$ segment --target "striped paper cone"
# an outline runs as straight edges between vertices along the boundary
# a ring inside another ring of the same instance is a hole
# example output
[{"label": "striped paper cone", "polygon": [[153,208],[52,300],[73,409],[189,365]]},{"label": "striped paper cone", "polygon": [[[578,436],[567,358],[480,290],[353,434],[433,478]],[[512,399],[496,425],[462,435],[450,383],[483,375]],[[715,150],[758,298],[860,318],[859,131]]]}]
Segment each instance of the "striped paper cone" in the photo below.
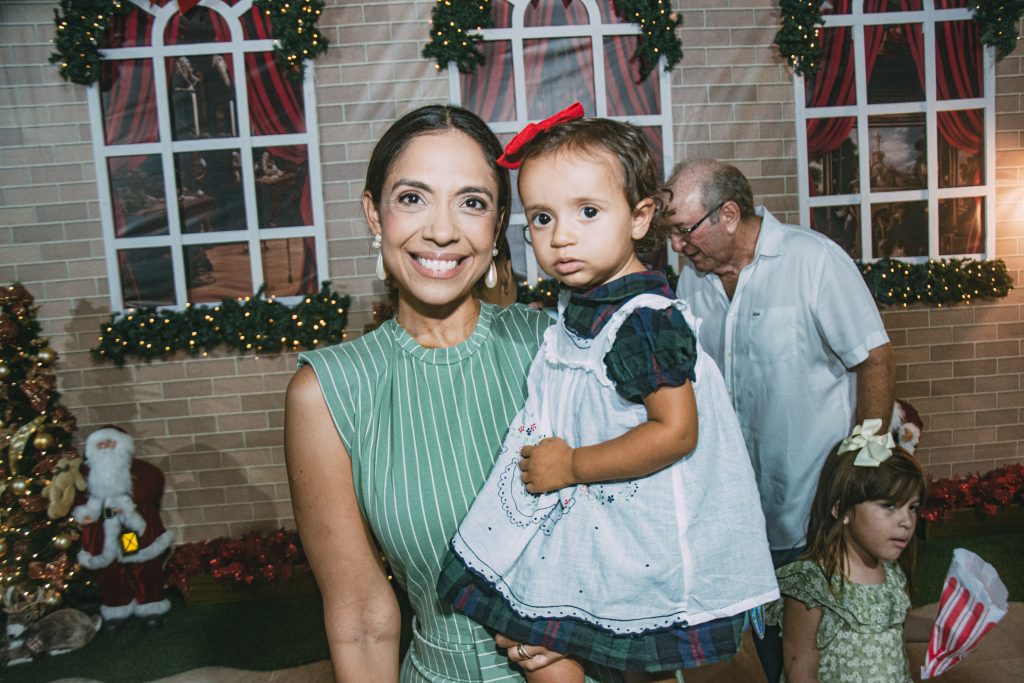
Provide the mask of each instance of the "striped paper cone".
[{"label": "striped paper cone", "polygon": [[1005,586],[992,566],[973,553],[961,548],[956,548],[946,578],[921,675],[922,680],[937,676],[961,661],[996,624],[1006,614],[1008,594]]}]

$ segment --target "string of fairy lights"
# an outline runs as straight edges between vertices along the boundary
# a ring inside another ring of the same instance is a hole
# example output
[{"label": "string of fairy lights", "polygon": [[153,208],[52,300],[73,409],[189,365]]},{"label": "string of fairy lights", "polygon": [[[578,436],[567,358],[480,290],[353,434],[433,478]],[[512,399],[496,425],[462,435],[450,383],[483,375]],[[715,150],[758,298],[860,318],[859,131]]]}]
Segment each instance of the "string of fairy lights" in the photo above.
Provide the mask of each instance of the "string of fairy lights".
[{"label": "string of fairy lights", "polygon": [[[91,351],[95,359],[122,366],[130,360],[168,359],[178,353],[205,357],[216,347],[232,348],[240,353],[267,354],[320,347],[347,340],[346,328],[350,298],[333,292],[326,281],[319,295],[306,297],[294,307],[285,306],[272,297],[264,299],[262,287],[255,295],[210,306],[187,306],[182,311],[145,309],[113,314],[109,322],[101,326],[97,345]],[[1005,297],[1013,290],[1013,281],[1004,261],[963,259],[930,260],[925,263],[911,263],[887,258],[858,265],[875,302],[906,307],[914,303],[939,307]],[[560,291],[558,280],[540,279],[533,283],[526,281],[518,283],[517,301],[524,304],[537,303],[547,306],[556,304]],[[665,272],[673,289],[677,276],[670,265]]]},{"label": "string of fairy lights", "polygon": [[[71,82],[87,86],[97,81],[100,75],[100,44],[115,16],[129,13],[139,8],[126,0],[61,0],[59,9],[54,9],[56,32],[53,42],[55,51],[49,58],[50,63],[56,64],[62,77]],[[253,6],[263,11],[270,22],[276,43],[274,51],[277,61],[286,77],[295,81],[303,81],[303,62],[314,58],[328,49],[330,41],[315,28],[324,7],[323,0],[253,0]]]},{"label": "string of fairy lights", "polygon": [[[477,32],[494,26],[490,0],[438,0],[432,9],[429,41],[422,51],[423,57],[435,60],[435,68],[442,71],[453,62],[461,73],[471,73],[486,60],[479,46],[482,36]],[[681,16],[672,9],[670,3],[664,0],[616,0],[613,7],[620,18],[638,25],[642,32],[635,53],[639,67],[640,81],[656,68],[660,58],[665,57],[665,70],[671,70],[682,58],[682,43],[675,29],[683,22]]]},{"label": "string of fairy lights", "polygon": [[[998,259],[982,261],[967,259],[930,260],[925,263],[906,263],[892,258],[886,258],[870,263],[857,263],[874,300],[879,304],[907,307],[913,304],[923,304],[941,307],[956,304],[968,304],[980,300],[1006,297],[1013,289],[1013,281],[1004,261]],[[558,281],[553,279],[539,279],[536,283],[522,282],[518,284],[518,302],[523,303],[539,303],[552,306],[557,301],[560,289]],[[674,289],[678,274],[668,265],[665,270],[670,286]]]},{"label": "string of fairy lights", "polygon": [[[823,22],[822,7],[824,0],[779,0],[781,24],[773,42],[794,71],[805,77],[813,75],[820,67],[824,53],[820,38],[820,28]],[[1001,60],[1013,52],[1019,40],[1017,25],[1024,11],[1024,0],[977,1],[972,5],[973,19],[978,28],[981,43],[996,48],[997,60]]]},{"label": "string of fairy lights", "polygon": [[1013,288],[1013,282],[1004,261],[998,259],[983,261],[968,259],[930,260],[925,263],[913,264],[887,258],[876,262],[859,264],[867,285],[877,303],[887,305],[900,305],[904,307],[919,303],[940,306],[961,303],[969,304],[976,300],[1006,297]]},{"label": "string of fairy lights", "polygon": [[316,29],[316,25],[324,6],[323,0],[253,0],[253,5],[264,11],[271,23],[274,36],[276,40],[275,55],[287,78],[300,83],[304,78],[303,69],[304,62],[314,58],[326,51],[330,45],[328,39]]},{"label": "string of fairy lights", "polygon": [[264,297],[264,286],[251,296],[240,299],[227,299],[216,305],[188,305],[182,310],[131,309],[123,313],[114,313],[108,322],[101,325],[97,345],[90,350],[95,360],[111,362],[120,367],[130,360],[167,359],[179,353],[205,357],[213,350],[222,347],[231,348],[242,354],[252,353],[256,356],[331,345],[345,340],[350,297],[333,292],[325,280],[319,294],[307,296],[294,306],[288,306],[272,297]]}]

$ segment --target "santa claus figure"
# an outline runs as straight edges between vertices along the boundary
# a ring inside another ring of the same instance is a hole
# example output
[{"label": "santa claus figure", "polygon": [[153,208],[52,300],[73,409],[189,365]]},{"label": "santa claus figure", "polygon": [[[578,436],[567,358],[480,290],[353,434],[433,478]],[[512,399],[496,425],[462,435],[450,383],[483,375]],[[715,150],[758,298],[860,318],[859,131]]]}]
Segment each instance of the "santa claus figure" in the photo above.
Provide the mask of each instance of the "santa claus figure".
[{"label": "santa claus figure", "polygon": [[158,467],[134,457],[134,440],[119,427],[105,426],[88,436],[85,449],[87,488],[82,503],[73,509],[73,516],[82,525],[82,548],[77,558],[80,566],[93,571],[100,588],[105,632],[117,631],[132,616],[140,618],[144,629],[158,628],[171,603],[164,597],[163,561],[173,538],[160,519],[160,505],[164,487],[164,475]]},{"label": "santa claus figure", "polygon": [[901,399],[895,399],[890,427],[893,437],[897,444],[909,453],[913,454],[920,439],[923,427],[923,421],[918,412],[909,402]]}]

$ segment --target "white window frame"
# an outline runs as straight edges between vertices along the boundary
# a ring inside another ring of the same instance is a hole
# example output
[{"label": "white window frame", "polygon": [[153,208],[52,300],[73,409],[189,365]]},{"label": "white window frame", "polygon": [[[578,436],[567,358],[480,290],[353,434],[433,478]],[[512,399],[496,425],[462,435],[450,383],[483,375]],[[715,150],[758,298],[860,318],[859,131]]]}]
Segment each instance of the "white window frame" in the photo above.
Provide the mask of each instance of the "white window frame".
[{"label": "white window frame", "polygon": [[[964,255],[983,259],[995,253],[995,49],[983,46],[983,98],[938,101],[935,70],[935,22],[972,21],[972,13],[969,8],[935,9],[933,0],[922,0],[922,10],[898,12],[864,13],[862,0],[852,2],[850,14],[825,15],[823,24],[826,28],[852,26],[856,83],[856,103],[849,106],[810,108],[806,107],[804,78],[794,71],[794,98],[801,224],[809,227],[811,208],[840,205],[859,205],[860,213],[861,261],[868,262],[879,260],[872,257],[871,204],[883,202],[928,201],[928,256],[898,257],[903,261],[913,263],[948,257],[939,254],[939,201],[963,197],[984,197],[985,254]],[[868,104],[865,74],[864,26],[900,23],[922,24],[925,67],[925,100],[920,102]],[[923,112],[926,118],[928,186],[922,190],[871,192],[869,183],[870,147],[868,121],[871,116]],[[810,197],[809,188],[807,137],[807,120],[831,117],[856,117],[859,174],[861,193]],[[966,187],[938,188],[938,141],[937,112],[965,109],[984,109],[985,184]]]},{"label": "white window frame", "polygon": [[[613,36],[640,35],[642,30],[632,22],[603,24],[599,4],[594,0],[574,0],[582,3],[588,14],[589,23],[563,26],[530,27],[524,26],[524,15],[531,0],[506,0],[513,8],[510,27],[482,29],[480,33],[484,41],[509,41],[511,45],[515,92],[515,120],[487,123],[496,134],[516,133],[529,123],[539,120],[528,118],[523,41],[538,39],[565,38],[589,38],[592,50],[596,112],[587,112],[588,116],[604,117],[629,122],[640,127],[660,127],[663,145],[663,166],[666,176],[671,173],[674,163],[673,129],[670,73],[665,70],[665,61],[663,56],[648,78],[659,78],[660,100],[660,114],[635,116],[608,116],[604,62],[604,38]],[[448,67],[450,100],[455,105],[462,105],[459,73],[453,61]],[[539,271],[532,249],[526,247],[527,281],[537,282]],[[525,226],[527,222],[524,213],[518,212],[510,216],[510,226]],[[546,2],[555,2],[561,0],[542,0]]]},{"label": "white window frame", "polygon": [[[320,155],[312,64],[305,64],[303,91],[306,133],[279,135],[252,135],[245,78],[234,77],[238,137],[173,141],[165,58],[203,54],[231,54],[235,74],[243,73],[245,53],[273,51],[276,40],[244,40],[241,18],[252,8],[252,0],[241,0],[232,7],[219,0],[202,0],[197,4],[221,15],[230,29],[231,41],[165,45],[164,36],[168,23],[178,10],[177,3],[168,3],[162,7],[151,6],[147,0],[128,0],[140,10],[154,16],[149,46],[100,50],[102,60],[149,59],[153,61],[153,78],[158,119],[159,142],[107,145],[99,82],[89,85],[87,97],[93,133],[93,146],[112,311],[132,310],[124,305],[117,251],[127,248],[169,247],[171,251],[176,303],[161,309],[184,310],[188,301],[185,270],[184,246],[247,242],[253,293],[264,282],[260,243],[265,240],[314,237],[318,282],[327,279],[327,265]],[[175,184],[174,154],[184,152],[209,151],[219,149],[239,150],[242,158],[242,184],[247,220],[246,229],[182,234]],[[306,146],[313,225],[281,228],[259,228],[254,168],[251,162],[253,148]],[[169,234],[138,237],[116,237],[108,161],[110,157],[156,155],[161,156]],[[297,303],[307,294],[277,298],[284,304]]]}]

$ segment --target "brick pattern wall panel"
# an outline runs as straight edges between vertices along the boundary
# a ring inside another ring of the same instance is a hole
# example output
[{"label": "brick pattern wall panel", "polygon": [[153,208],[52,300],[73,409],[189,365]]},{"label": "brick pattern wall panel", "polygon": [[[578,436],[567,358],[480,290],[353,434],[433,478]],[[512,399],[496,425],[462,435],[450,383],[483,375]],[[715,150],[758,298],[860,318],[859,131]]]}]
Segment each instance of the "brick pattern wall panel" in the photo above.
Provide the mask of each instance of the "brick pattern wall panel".
[{"label": "brick pattern wall panel", "polygon": [[[167,476],[164,519],[181,542],[293,525],[281,441],[284,390],[295,366],[295,353],[257,359],[224,353],[115,367],[93,363],[88,350],[111,313],[85,88],[64,82],[47,60],[53,29],[53,3],[18,0],[0,3],[0,282],[22,281],[37,298],[41,326],[60,356],[57,375],[64,402],[78,417],[82,437],[108,421],[120,424],[136,436],[139,454],[162,467]],[[335,289],[352,296],[349,336],[357,336],[369,321],[372,305],[386,296],[373,274],[373,261],[360,201],[366,164],[375,141],[394,119],[419,105],[447,101],[447,75],[421,56],[433,0],[368,2],[329,0],[319,23],[333,47],[315,63],[329,270]],[[751,178],[757,198],[786,220],[797,220],[796,171],[791,77],[771,45],[779,13],[774,0],[745,0],[701,9],[681,2],[685,59],[672,75],[677,159],[712,155],[735,163]],[[897,349],[900,395],[914,403],[927,421],[920,453],[930,471],[941,476],[1021,460],[1024,361],[1021,357],[1024,299],[1016,292],[1008,300],[945,310],[918,308],[883,312]],[[997,256],[1007,261],[1018,283],[1024,267],[1024,151],[1021,59],[1016,53],[999,64],[997,132]]]}]

